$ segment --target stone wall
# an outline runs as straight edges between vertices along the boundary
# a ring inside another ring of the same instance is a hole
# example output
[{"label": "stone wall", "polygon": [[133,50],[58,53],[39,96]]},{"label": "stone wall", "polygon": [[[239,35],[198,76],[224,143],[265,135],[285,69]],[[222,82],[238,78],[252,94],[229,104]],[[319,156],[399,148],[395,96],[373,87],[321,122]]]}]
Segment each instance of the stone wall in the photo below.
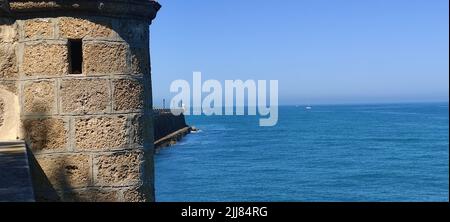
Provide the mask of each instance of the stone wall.
[{"label": "stone wall", "polygon": [[[10,20],[1,20],[0,45],[0,88],[18,94],[23,128],[23,137],[33,152],[36,164],[34,172],[36,199],[42,201],[154,201],[153,172],[153,140],[151,102],[151,86],[148,37],[149,33],[149,22],[131,19],[95,16],[81,17],[59,17]],[[70,53],[68,39],[82,39],[83,74],[71,74],[69,61]]]}]

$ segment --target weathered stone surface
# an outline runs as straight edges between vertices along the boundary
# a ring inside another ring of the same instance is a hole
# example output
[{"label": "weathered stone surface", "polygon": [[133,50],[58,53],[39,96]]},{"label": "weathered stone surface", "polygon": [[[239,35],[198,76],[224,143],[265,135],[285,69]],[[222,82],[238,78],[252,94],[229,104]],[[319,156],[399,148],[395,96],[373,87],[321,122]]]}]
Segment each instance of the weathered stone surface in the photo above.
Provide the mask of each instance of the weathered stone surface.
[{"label": "weathered stone surface", "polygon": [[60,91],[61,100],[63,113],[86,114],[99,113],[103,113],[107,111],[109,104],[109,99],[110,91],[109,87],[108,80],[102,79],[66,79],[61,82]]},{"label": "weathered stone surface", "polygon": [[144,133],[145,135],[144,129],[145,131],[144,124],[144,116],[140,115],[135,115],[131,120],[131,144],[135,145],[136,146],[142,146],[144,143]]},{"label": "weathered stone surface", "polygon": [[13,94],[17,94],[18,90],[17,82],[15,81],[4,81],[0,80],[0,89],[4,89],[13,93]]},{"label": "weathered stone surface", "polygon": [[30,145],[32,150],[37,153],[44,151],[46,152],[55,151],[62,151],[66,150],[67,142],[67,130],[64,122],[62,119],[50,118],[44,119],[32,119],[24,120],[23,124],[27,140]]},{"label": "weathered stone surface", "polygon": [[4,89],[2,85],[0,85],[0,102],[1,114],[0,119],[1,117],[0,132],[0,141],[2,140],[6,141],[19,139],[20,135],[20,114],[19,99],[17,95],[7,89]]},{"label": "weathered stone surface", "polygon": [[63,44],[56,44],[40,43],[31,45],[27,44],[25,45],[23,58],[22,71],[28,76],[60,76],[68,73],[68,52],[67,45]]},{"label": "weathered stone surface", "polygon": [[144,87],[141,80],[137,79],[119,79],[113,81],[114,91],[113,95],[114,107],[114,111],[133,111],[143,109],[144,99]]},{"label": "weathered stone surface", "polygon": [[60,154],[58,155],[40,155],[36,157],[37,160],[40,166],[55,189],[68,189],[79,188],[88,186],[92,184],[90,162],[90,156],[83,154]]},{"label": "weathered stone surface", "polygon": [[42,113],[51,114],[56,112],[56,104],[55,85],[55,81],[51,80],[29,82],[24,85],[24,109],[25,113]]},{"label": "weathered stone surface", "polygon": [[109,43],[86,43],[83,47],[84,65],[83,69],[85,73],[90,74],[114,74],[127,73],[128,68],[127,63],[127,54],[128,48],[125,44]]},{"label": "weathered stone surface", "polygon": [[130,151],[126,152],[120,152],[109,154],[99,155],[94,158],[94,173],[95,177],[94,180],[96,185],[123,186],[137,184],[140,180],[140,169],[143,162],[143,153],[139,151]]},{"label": "weathered stone surface", "polygon": [[80,190],[75,190],[67,192],[67,191],[60,194],[62,198],[60,198],[64,201],[69,202],[117,202],[119,198],[119,193],[118,191],[114,189],[100,188],[90,188],[86,189]]},{"label": "weathered stone surface", "polygon": [[113,33],[112,27],[109,22],[99,21],[92,21],[85,19],[68,17],[64,17],[60,19],[58,24],[60,36],[64,38],[75,39],[81,39],[86,37],[101,38],[106,38],[110,37]]},{"label": "weathered stone surface", "polygon": [[2,101],[4,100],[0,98],[0,127],[3,126],[4,119],[5,107],[5,101]]},{"label": "weathered stone surface", "polygon": [[147,112],[152,113],[153,109],[153,98],[152,87],[152,83],[151,76],[149,75],[143,77],[144,93],[144,108],[146,111]]},{"label": "weathered stone surface", "polygon": [[75,130],[76,150],[85,150],[89,151],[122,148],[126,146],[127,142],[127,134],[126,117],[122,116],[114,116],[110,117],[98,117],[80,118],[76,120],[75,126]]},{"label": "weathered stone surface", "polygon": [[147,202],[154,201],[153,196],[153,192],[151,188],[148,186],[144,185],[142,186],[138,186],[124,191],[123,193],[124,201],[127,202]]},{"label": "weathered stone surface", "polygon": [[49,38],[53,37],[54,29],[51,19],[39,19],[41,18],[37,19],[26,20],[24,24],[24,37],[27,38],[38,38],[36,37],[45,38]]},{"label": "weathered stone surface", "polygon": [[149,50],[144,48],[131,48],[131,56],[132,72],[135,74],[141,74],[148,75],[150,72],[150,65]]},{"label": "weathered stone surface", "polygon": [[[72,14],[76,13],[78,15],[82,14],[85,15],[100,14],[104,16],[120,18],[132,18],[147,21],[149,22],[155,18],[157,12],[161,6],[160,4],[153,0],[141,0],[137,1],[125,0],[105,0],[101,1],[102,5],[92,0],[77,0],[75,5],[73,1],[49,0],[41,1],[10,0],[10,4],[9,4],[11,13],[17,13],[18,16],[25,14],[26,15],[40,16],[49,13]],[[0,9],[0,15],[5,15],[5,13]]]},{"label": "weathered stone surface", "polygon": [[153,127],[152,122],[153,124],[152,117],[149,115],[137,115],[131,118],[131,138],[130,140],[132,145],[137,146],[142,146],[146,143],[149,144],[153,144],[154,138]]},{"label": "weathered stone surface", "polygon": [[131,45],[139,46],[143,47],[148,44],[149,28],[149,26],[147,22],[138,21],[136,20],[131,20],[123,19],[119,21],[119,29],[118,34],[119,34],[121,39],[122,39]]},{"label": "weathered stone surface", "polygon": [[0,16],[0,43],[11,43],[15,41],[17,41],[18,37],[17,30],[17,24],[13,20],[5,18],[1,18]]},{"label": "weathered stone surface", "polygon": [[18,75],[17,59],[15,49],[16,44],[4,43],[0,43],[0,79],[17,79]]}]

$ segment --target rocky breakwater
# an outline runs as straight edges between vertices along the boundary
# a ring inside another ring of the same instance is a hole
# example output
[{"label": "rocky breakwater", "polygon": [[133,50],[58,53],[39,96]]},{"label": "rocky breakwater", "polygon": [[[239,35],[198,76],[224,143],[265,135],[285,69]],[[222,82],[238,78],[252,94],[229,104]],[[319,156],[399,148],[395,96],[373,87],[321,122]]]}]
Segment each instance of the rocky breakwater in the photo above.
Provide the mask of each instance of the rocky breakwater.
[{"label": "rocky breakwater", "polygon": [[191,127],[186,124],[185,116],[181,113],[180,115],[175,115],[168,109],[154,109],[154,144],[156,149],[165,147],[170,146],[175,144],[185,136],[193,131],[196,131],[195,127]]}]

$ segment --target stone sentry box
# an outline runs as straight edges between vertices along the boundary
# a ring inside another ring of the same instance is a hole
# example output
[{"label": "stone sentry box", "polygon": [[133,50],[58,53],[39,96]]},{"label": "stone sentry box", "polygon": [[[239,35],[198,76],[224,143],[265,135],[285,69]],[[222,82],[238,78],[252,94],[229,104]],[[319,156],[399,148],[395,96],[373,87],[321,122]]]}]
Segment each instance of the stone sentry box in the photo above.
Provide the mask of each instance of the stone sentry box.
[{"label": "stone sentry box", "polygon": [[[0,0],[0,92],[7,92],[10,98],[16,96],[20,119],[16,124],[19,130],[15,139],[24,139],[33,154],[33,180],[37,201],[154,201],[153,144],[151,81],[149,47],[149,26],[161,6],[153,0],[104,0],[100,1],[76,0],[53,1],[49,0]],[[4,103],[10,103],[2,98],[6,93],[0,95],[2,113],[6,112]]]}]

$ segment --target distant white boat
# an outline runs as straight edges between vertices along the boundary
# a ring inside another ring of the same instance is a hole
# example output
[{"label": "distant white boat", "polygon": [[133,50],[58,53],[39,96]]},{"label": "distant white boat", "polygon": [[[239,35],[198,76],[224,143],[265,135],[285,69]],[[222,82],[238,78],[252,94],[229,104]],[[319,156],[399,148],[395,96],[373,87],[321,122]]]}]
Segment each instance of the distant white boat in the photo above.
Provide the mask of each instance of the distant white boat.
[{"label": "distant white boat", "polygon": [[311,110],[313,108],[311,106],[307,106],[306,108],[307,110]]}]

